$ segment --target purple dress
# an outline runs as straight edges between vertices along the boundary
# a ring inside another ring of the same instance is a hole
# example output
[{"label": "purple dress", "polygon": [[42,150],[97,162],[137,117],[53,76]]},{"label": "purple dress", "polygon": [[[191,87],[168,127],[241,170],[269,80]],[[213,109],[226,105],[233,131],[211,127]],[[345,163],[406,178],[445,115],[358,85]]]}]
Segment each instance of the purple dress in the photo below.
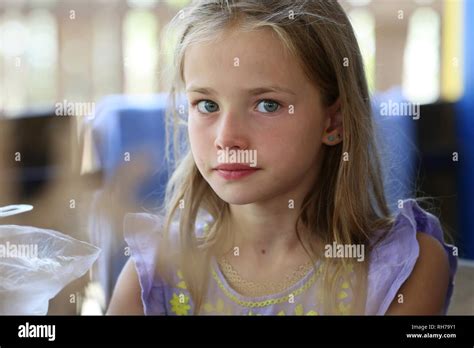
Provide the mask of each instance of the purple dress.
[{"label": "purple dress", "polygon": [[[450,270],[449,284],[444,313],[446,313],[453,290],[453,280],[457,265],[457,258],[453,255],[454,247],[444,243],[441,227],[437,218],[419,207],[414,199],[403,201],[403,206],[396,215],[396,219],[389,236],[375,247],[370,256],[368,275],[368,292],[365,315],[383,315],[395,298],[399,289],[411,273],[419,254],[419,246],[415,236],[417,232],[427,233],[441,242],[449,258]],[[145,315],[191,315],[193,311],[193,303],[179,269],[171,269],[171,285],[157,274],[154,262],[160,237],[159,233],[160,221],[155,215],[144,213],[126,215],[124,224],[126,241],[130,248],[132,258],[134,259],[141,287],[141,295]],[[211,276],[207,295],[201,310],[201,314],[222,315],[324,315],[318,292],[320,286],[318,274],[319,269],[318,264],[294,285],[282,292],[268,296],[256,297],[246,297],[233,290],[222,273],[215,259],[211,263]],[[348,314],[351,305],[352,295],[349,282],[342,280],[337,296],[338,301],[337,306],[339,315]],[[198,233],[204,233],[208,223],[212,221],[210,216],[200,214],[196,224]],[[175,224],[171,230],[177,238],[178,231]]]}]

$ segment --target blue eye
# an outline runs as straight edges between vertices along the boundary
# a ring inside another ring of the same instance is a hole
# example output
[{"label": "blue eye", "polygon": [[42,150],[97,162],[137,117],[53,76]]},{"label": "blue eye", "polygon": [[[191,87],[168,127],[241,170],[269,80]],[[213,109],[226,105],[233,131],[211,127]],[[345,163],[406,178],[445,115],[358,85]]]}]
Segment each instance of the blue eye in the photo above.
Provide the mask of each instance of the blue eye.
[{"label": "blue eye", "polygon": [[264,110],[259,109],[257,105],[257,107],[258,111],[265,113],[273,113],[277,111],[278,111],[281,106],[279,103],[273,100],[262,100],[258,105],[263,105]]},{"label": "blue eye", "polygon": [[197,105],[198,111],[205,114],[208,113],[216,112],[218,109],[218,108],[217,104],[209,100],[201,100],[196,103]]},{"label": "blue eye", "polygon": [[[274,113],[281,108],[281,104],[273,100],[269,99],[265,99],[260,101],[257,106],[257,111],[264,113]],[[199,112],[203,114],[207,114],[219,111],[218,105],[214,102],[210,100],[200,100],[193,104],[196,105]]]}]

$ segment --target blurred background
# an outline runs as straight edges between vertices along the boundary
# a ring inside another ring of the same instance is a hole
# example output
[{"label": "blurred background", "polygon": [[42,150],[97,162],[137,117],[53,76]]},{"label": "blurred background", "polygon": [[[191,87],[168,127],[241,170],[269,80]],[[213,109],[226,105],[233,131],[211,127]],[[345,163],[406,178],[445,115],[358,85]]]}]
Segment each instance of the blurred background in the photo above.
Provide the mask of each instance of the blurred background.
[{"label": "blurred background", "polygon": [[[103,252],[91,273],[69,285],[50,304],[50,314],[100,314],[104,311],[117,276],[128,256],[121,230],[123,215],[129,211],[153,210],[160,202],[168,176],[164,162],[164,112],[167,94],[166,65],[172,64],[170,50],[175,39],[172,33],[162,36],[165,26],[190,0],[0,0],[0,207],[15,204],[31,204],[35,209],[24,214],[0,218],[0,224],[21,224],[53,229],[101,247]],[[385,170],[385,185],[391,207],[395,210],[400,199],[411,197],[428,197],[425,208],[439,217],[446,234],[445,238],[459,248],[460,264],[450,314],[474,314],[474,198],[474,55],[474,3],[467,0],[340,0],[352,21],[364,57]],[[382,111],[384,105],[420,106],[419,118],[402,115],[387,117]]]}]

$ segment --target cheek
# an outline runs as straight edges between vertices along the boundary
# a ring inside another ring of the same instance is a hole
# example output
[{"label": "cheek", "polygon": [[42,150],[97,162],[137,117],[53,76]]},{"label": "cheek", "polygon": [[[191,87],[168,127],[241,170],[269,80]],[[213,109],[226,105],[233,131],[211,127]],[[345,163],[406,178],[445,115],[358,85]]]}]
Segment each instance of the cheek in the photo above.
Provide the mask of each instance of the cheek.
[{"label": "cheek", "polygon": [[282,165],[289,163],[305,161],[307,159],[311,160],[319,150],[321,146],[321,139],[322,129],[320,124],[316,122],[309,122],[299,123],[291,122],[291,123],[267,133],[262,138],[262,144],[265,149],[265,158],[272,158],[273,162]]},{"label": "cheek", "polygon": [[199,139],[197,135],[198,129],[196,126],[195,122],[192,119],[192,117],[189,117],[188,120],[188,136],[190,144],[192,150],[197,146],[196,141]]},{"label": "cheek", "polygon": [[204,169],[205,164],[206,152],[209,146],[209,142],[210,140],[205,128],[201,126],[198,122],[193,121],[191,117],[189,117],[188,122],[188,135],[191,151],[196,164],[200,170]]},{"label": "cheek", "polygon": [[188,134],[191,145],[193,147],[199,148],[206,141],[206,137],[204,133],[206,131],[205,127],[202,126],[202,122],[197,121],[194,116],[190,115],[188,118]]}]

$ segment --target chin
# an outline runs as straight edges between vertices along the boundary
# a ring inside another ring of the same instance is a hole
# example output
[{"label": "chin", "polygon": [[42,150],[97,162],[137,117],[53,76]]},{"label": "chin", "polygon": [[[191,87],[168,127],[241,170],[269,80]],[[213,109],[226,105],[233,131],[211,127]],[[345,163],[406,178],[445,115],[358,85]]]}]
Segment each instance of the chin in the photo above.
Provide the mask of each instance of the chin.
[{"label": "chin", "polygon": [[210,185],[214,191],[221,199],[229,204],[236,205],[244,205],[253,203],[259,200],[260,197],[256,193],[254,189],[249,186],[245,187],[240,186],[230,187],[225,187]]},{"label": "chin", "polygon": [[[256,195],[250,193],[242,192],[242,189],[238,190],[219,190],[215,191],[218,196],[224,201],[230,204],[237,205],[243,205],[253,203],[258,200],[258,198],[254,196]],[[226,191],[227,192],[222,192],[222,191]]]},{"label": "chin", "polygon": [[229,199],[219,196],[222,199],[227,203],[233,205],[245,205],[250,204],[255,202],[255,200],[243,199],[232,197]]}]

